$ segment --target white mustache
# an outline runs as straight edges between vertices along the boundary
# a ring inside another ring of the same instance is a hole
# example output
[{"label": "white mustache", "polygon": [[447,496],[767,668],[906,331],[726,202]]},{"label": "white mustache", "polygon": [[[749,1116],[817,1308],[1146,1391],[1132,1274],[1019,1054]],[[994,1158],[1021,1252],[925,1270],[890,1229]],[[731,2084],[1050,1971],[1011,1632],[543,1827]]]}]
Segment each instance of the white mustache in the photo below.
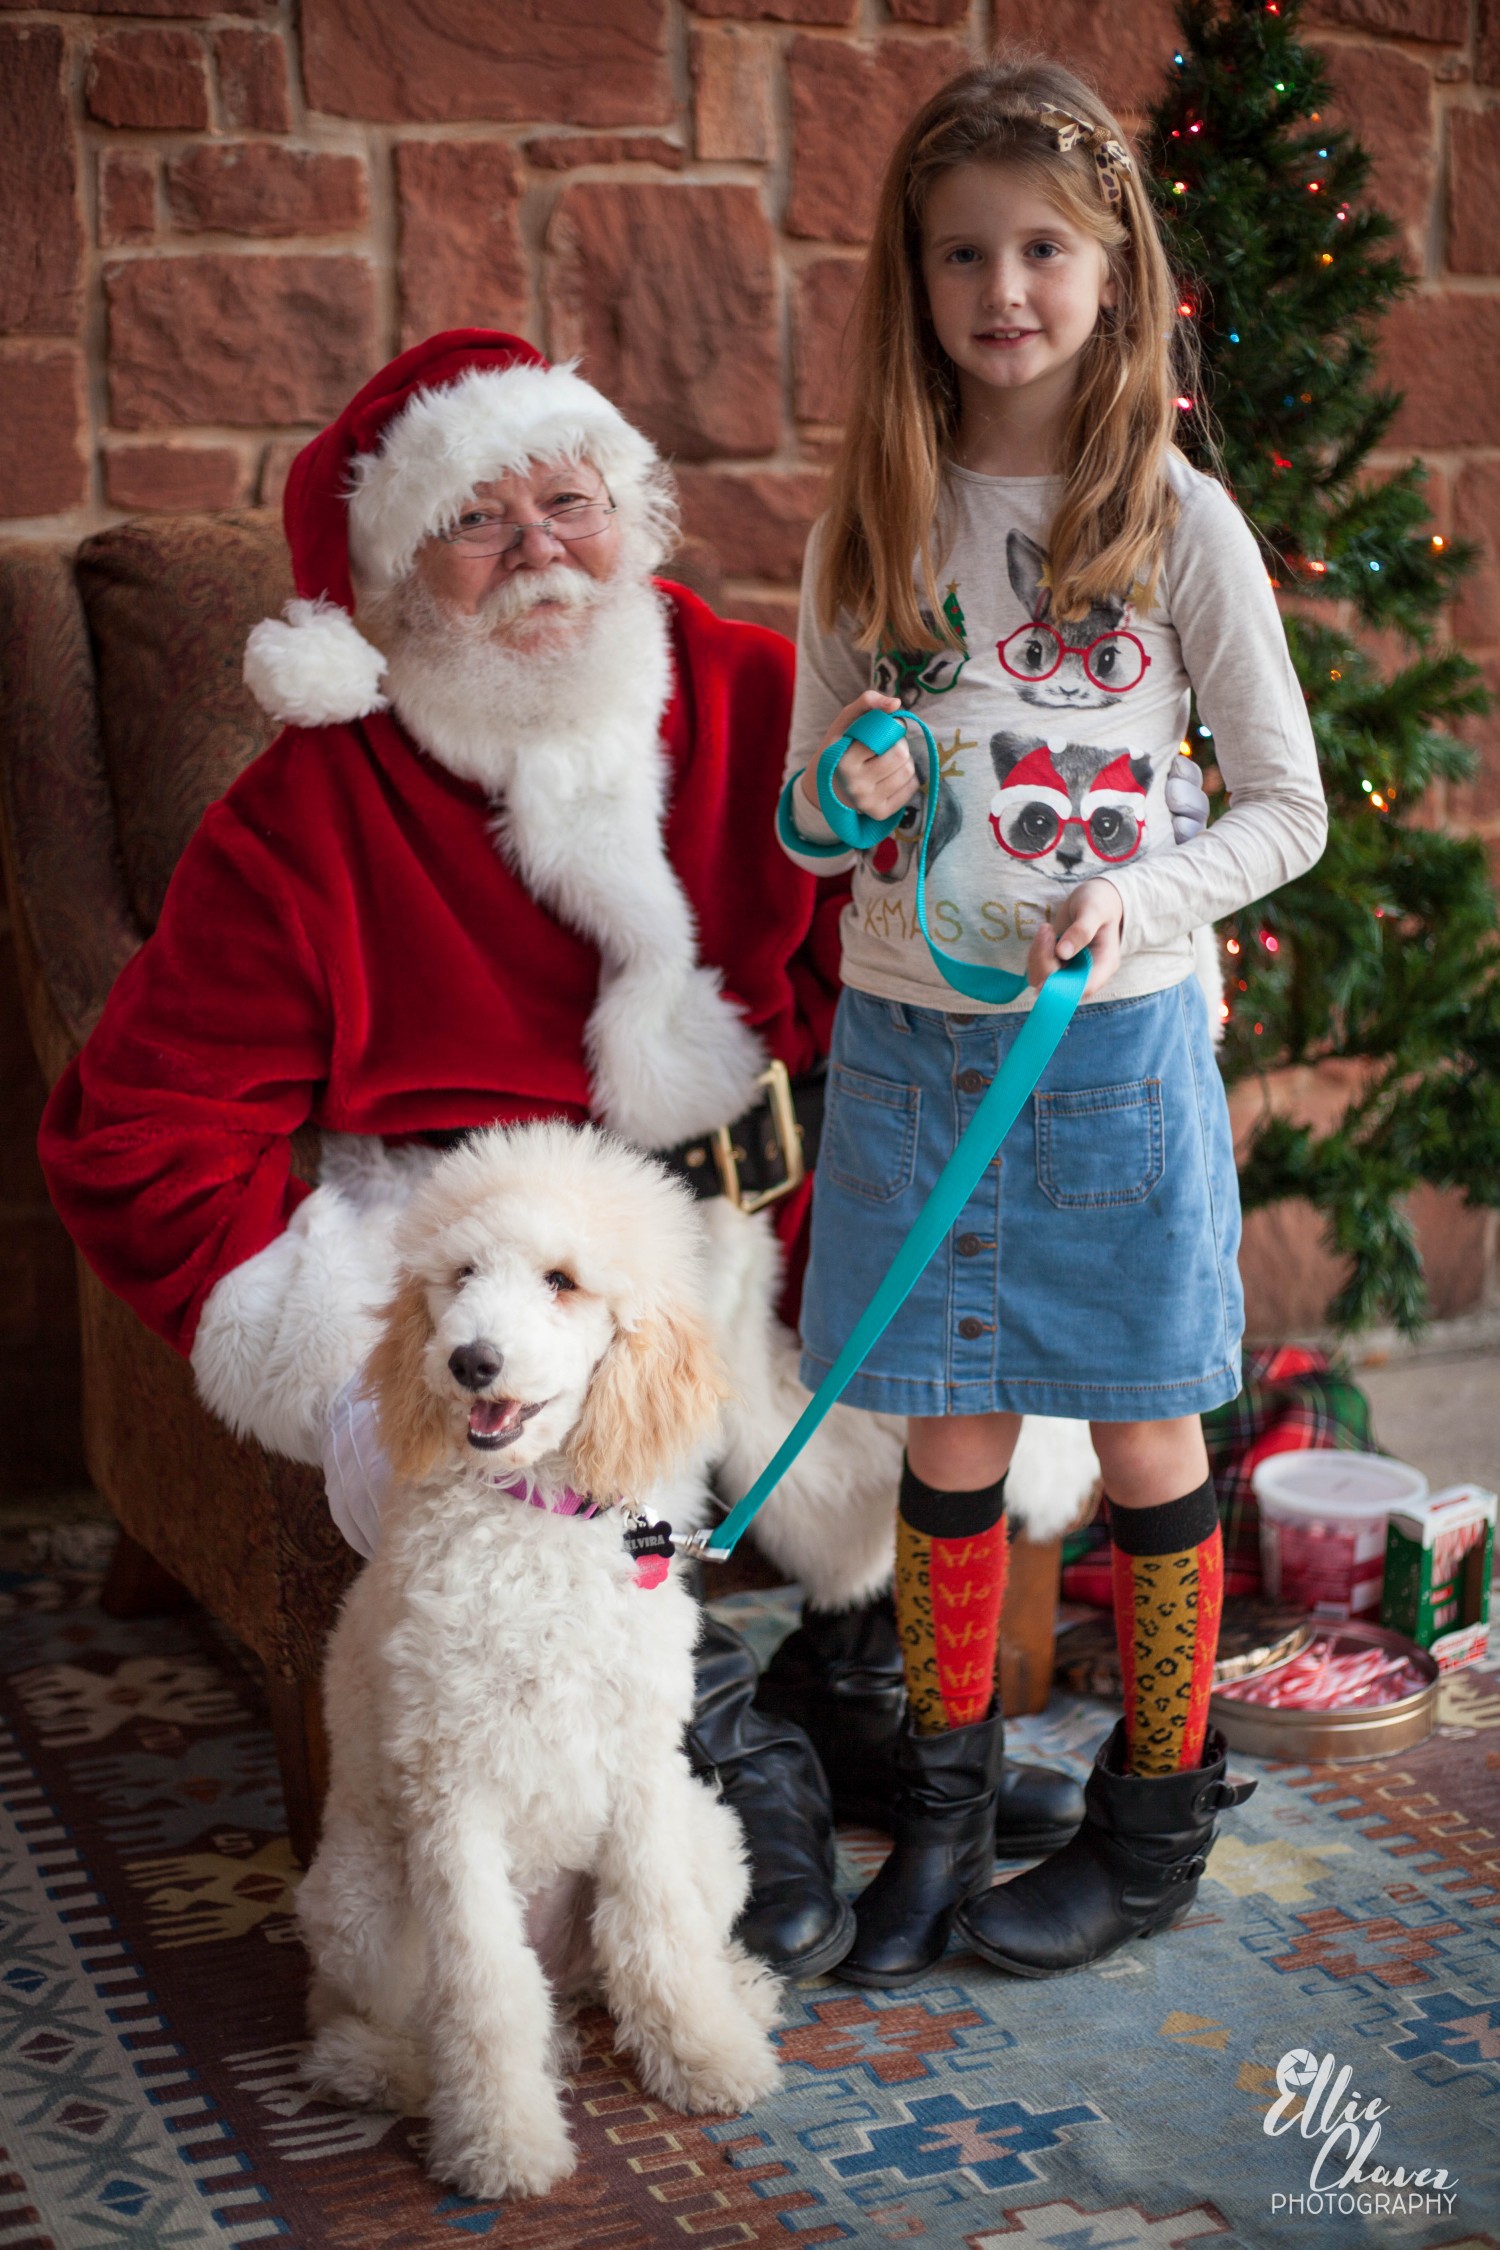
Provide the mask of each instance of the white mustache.
[{"label": "white mustache", "polygon": [[511,624],[545,603],[579,611],[595,605],[601,588],[584,573],[564,565],[554,565],[540,571],[519,570],[498,582],[475,611],[476,624],[488,631]]}]

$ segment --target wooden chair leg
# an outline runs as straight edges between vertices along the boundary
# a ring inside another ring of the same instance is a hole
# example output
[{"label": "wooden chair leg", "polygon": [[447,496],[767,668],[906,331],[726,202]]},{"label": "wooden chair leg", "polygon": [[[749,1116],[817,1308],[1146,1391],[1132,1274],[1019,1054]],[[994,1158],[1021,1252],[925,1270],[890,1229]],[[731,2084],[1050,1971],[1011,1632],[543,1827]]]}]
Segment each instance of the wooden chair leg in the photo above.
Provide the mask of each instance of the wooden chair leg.
[{"label": "wooden chair leg", "polygon": [[114,1619],[126,1620],[173,1614],[193,1605],[190,1593],[140,1544],[121,1528],[116,1548],[99,1596],[101,1608]]},{"label": "wooden chair leg", "polygon": [[315,1850],[328,1779],[328,1755],[319,1682],[316,1678],[288,1679],[266,1667],[265,1681],[287,1813],[288,1832],[294,1854],[304,1868],[309,1865]]}]

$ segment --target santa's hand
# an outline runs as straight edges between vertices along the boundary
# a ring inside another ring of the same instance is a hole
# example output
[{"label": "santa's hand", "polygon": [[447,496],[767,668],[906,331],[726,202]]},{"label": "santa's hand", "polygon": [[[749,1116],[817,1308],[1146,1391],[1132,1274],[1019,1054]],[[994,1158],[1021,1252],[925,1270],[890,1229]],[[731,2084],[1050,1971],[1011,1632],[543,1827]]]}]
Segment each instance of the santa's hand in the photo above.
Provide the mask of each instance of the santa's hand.
[{"label": "santa's hand", "polygon": [[1027,962],[1028,981],[1038,988],[1053,971],[1087,946],[1091,954],[1091,967],[1083,997],[1090,998],[1114,976],[1120,964],[1123,899],[1112,883],[1100,878],[1087,880],[1067,892],[1052,910],[1052,921],[1043,924],[1032,943]]},{"label": "santa's hand", "polygon": [[392,1482],[392,1469],[379,1439],[374,1401],[363,1391],[364,1375],[362,1370],[345,1383],[333,1401],[323,1442],[323,1467],[330,1515],[345,1541],[367,1560],[374,1554],[378,1541],[381,1509]]},{"label": "santa's hand", "polygon": [[[904,739],[884,753],[875,753],[859,742],[853,743],[839,762],[832,777],[836,795],[870,818],[884,820],[895,814],[918,793],[918,779],[908,743]],[[897,699],[868,690],[838,714],[823,750],[846,734],[861,715],[870,710],[893,712],[901,708]],[[818,809],[816,776],[822,750],[805,770],[798,785],[808,805]]]},{"label": "santa's hand", "polygon": [[1179,754],[1173,757],[1166,785],[1166,804],[1171,817],[1175,844],[1188,843],[1207,828],[1209,814],[1209,801],[1202,773],[1194,760],[1189,756]]}]

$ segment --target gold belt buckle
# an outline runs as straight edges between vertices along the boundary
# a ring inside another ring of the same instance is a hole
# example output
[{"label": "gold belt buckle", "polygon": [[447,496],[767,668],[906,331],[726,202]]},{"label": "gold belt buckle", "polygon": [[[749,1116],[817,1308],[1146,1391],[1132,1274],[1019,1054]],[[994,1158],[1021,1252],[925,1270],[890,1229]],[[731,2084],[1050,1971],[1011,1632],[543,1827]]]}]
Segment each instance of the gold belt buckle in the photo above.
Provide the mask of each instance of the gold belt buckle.
[{"label": "gold belt buckle", "polygon": [[711,1135],[711,1143],[723,1193],[734,1207],[749,1215],[786,1196],[802,1183],[806,1175],[801,1130],[797,1123],[788,1070],[778,1058],[757,1076],[756,1085],[765,1089],[777,1142],[786,1175],[783,1181],[754,1195],[744,1193],[737,1165],[746,1152],[735,1147],[729,1126],[721,1126]]}]

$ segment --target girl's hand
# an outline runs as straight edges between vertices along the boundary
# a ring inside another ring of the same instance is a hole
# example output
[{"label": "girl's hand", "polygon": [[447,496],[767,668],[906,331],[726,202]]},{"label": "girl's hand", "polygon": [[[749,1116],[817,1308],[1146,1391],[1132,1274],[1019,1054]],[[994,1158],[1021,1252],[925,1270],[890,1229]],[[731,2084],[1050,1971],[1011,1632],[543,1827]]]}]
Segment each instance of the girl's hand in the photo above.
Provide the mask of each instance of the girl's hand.
[{"label": "girl's hand", "polygon": [[1090,997],[1112,979],[1120,964],[1123,903],[1120,893],[1106,878],[1088,879],[1066,893],[1032,942],[1027,961],[1027,981],[1038,988],[1053,971],[1087,946],[1093,959],[1083,997]]},{"label": "girl's hand", "polygon": [[[879,756],[858,743],[852,744],[835,769],[834,784],[838,795],[868,817],[885,820],[895,814],[917,794],[919,783],[908,742],[904,739]],[[808,804],[817,809],[816,770],[825,749],[845,733],[863,713],[870,710],[895,711],[900,708],[898,699],[869,690],[840,712],[824,747],[803,773],[798,786]]]}]

